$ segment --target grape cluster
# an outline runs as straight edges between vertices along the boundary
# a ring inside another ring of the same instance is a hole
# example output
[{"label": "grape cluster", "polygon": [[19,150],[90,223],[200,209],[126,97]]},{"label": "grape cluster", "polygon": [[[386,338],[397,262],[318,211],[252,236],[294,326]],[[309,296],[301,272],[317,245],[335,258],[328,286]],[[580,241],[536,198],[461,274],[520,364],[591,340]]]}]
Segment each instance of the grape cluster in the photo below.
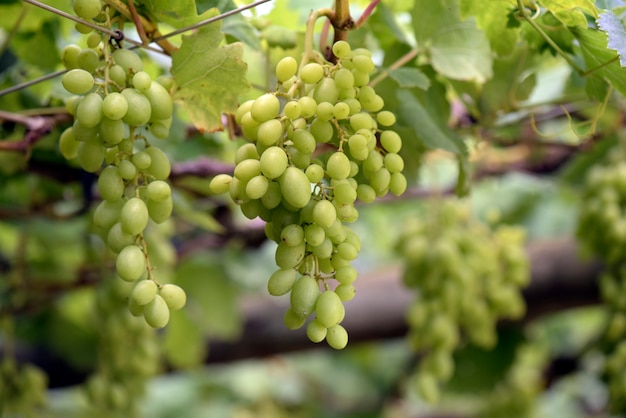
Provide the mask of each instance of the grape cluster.
[{"label": "grape cluster", "polygon": [[599,282],[601,297],[608,307],[610,312],[605,334],[607,356],[604,373],[609,386],[609,406],[615,413],[622,414],[626,411],[626,382],[624,370],[626,363],[626,302],[626,218],[624,210],[626,203],[626,143],[622,139],[609,152],[603,163],[594,165],[589,171],[585,179],[577,232],[578,237],[587,250],[604,260],[606,269]]},{"label": "grape cluster", "polygon": [[[237,110],[235,118],[249,142],[241,146],[236,153],[234,176],[222,174],[213,178],[209,186],[214,193],[227,193],[249,219],[259,217],[266,222],[266,236],[278,244],[275,255],[278,270],[268,279],[268,292],[274,296],[290,294],[291,307],[285,313],[284,322],[290,330],[302,327],[310,315],[316,315],[306,326],[307,335],[312,342],[326,341],[332,348],[341,349],[347,345],[348,333],[341,324],[345,313],[343,302],[351,300],[355,293],[354,282],[358,272],[350,265],[360,252],[360,239],[347,225],[358,218],[355,200],[369,203],[389,192],[399,195],[405,191],[407,182],[402,172],[404,163],[399,153],[402,145],[400,135],[387,128],[395,123],[395,117],[391,112],[382,110],[385,102],[368,84],[374,64],[368,51],[361,49],[352,50],[347,42],[339,41],[331,48],[338,62],[309,62],[299,66],[294,58],[286,57],[279,61],[275,69],[278,86],[276,91],[245,102]],[[331,280],[338,284],[333,288]]]},{"label": "grape cluster", "polygon": [[[117,254],[116,267],[120,279],[137,283],[130,296],[130,309],[133,314],[142,314],[149,325],[159,328],[169,323],[170,310],[181,309],[187,298],[181,288],[172,284],[161,285],[154,278],[144,234],[150,222],[161,224],[170,217],[173,207],[172,192],[167,180],[171,170],[170,162],[163,151],[149,143],[145,133],[148,129],[156,138],[168,137],[173,111],[173,103],[168,89],[173,84],[171,79],[162,76],[155,80],[144,70],[141,58],[133,51],[113,46],[109,34],[103,37],[98,33],[92,33],[87,40],[88,47],[83,49],[76,45],[69,45],[63,49],[63,61],[69,71],[63,75],[62,84],[67,91],[75,95],[68,101],[67,108],[75,122],[61,134],[59,145],[61,153],[68,159],[76,159],[85,172],[98,172],[97,189],[102,199],[95,210],[93,220],[97,231],[112,251]],[[74,5],[75,12],[84,19],[104,19],[103,25],[109,23],[99,0],[75,0]]]},{"label": "grape cluster", "polygon": [[517,318],[524,314],[525,305],[519,289],[529,281],[529,266],[523,247],[523,230],[502,225],[493,231],[470,215],[468,207],[461,201],[446,201],[431,206],[424,218],[412,220],[406,227],[399,240],[398,249],[405,263],[404,280],[407,287],[415,289],[419,296],[408,309],[407,320],[409,327],[408,338],[412,346],[423,354],[415,379],[415,386],[422,397],[429,402],[435,402],[438,398],[440,385],[452,376],[454,369],[453,354],[463,336],[476,345],[488,348],[496,343],[496,321],[501,318]]},{"label": "grape cluster", "polygon": [[32,364],[18,364],[13,357],[6,355],[0,362],[0,412],[5,416],[22,416],[26,417],[37,416],[40,414],[39,408],[44,405],[46,398],[48,379],[44,371]]}]

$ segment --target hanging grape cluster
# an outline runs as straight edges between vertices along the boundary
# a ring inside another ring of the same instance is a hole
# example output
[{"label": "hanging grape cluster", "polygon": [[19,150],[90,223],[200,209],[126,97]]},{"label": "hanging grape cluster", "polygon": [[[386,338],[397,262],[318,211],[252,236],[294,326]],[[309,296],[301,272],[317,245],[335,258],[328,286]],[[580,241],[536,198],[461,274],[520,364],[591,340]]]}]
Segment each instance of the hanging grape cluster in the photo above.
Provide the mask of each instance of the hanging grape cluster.
[{"label": "hanging grape cluster", "polygon": [[48,380],[46,373],[38,367],[32,364],[20,364],[11,356],[6,354],[0,363],[0,414],[7,416],[34,417],[40,414],[39,408],[43,406],[46,400]]},{"label": "hanging grape cluster", "polygon": [[525,311],[525,304],[519,289],[529,282],[529,266],[523,247],[523,230],[503,225],[493,230],[472,217],[467,206],[461,201],[443,201],[432,206],[426,215],[407,224],[398,244],[398,250],[405,262],[404,281],[409,288],[414,289],[419,295],[409,308],[407,315],[409,330],[408,338],[412,346],[422,354],[419,368],[414,377],[417,390],[425,400],[433,402],[438,399],[440,385],[451,377],[454,371],[453,352],[460,344],[462,336],[478,346],[490,348],[497,342],[496,323],[501,318],[520,318]]},{"label": "hanging grape cluster", "polygon": [[[133,51],[119,47],[110,36],[94,31],[87,36],[87,49],[72,44],[63,48],[62,59],[69,71],[62,76],[63,88],[74,95],[67,104],[68,111],[74,118],[73,126],[65,130],[60,137],[60,151],[68,159],[76,158],[84,171],[98,173],[97,189],[102,200],[94,212],[94,225],[110,250],[117,254],[116,269],[121,280],[137,283],[130,296],[130,309],[134,315],[143,315],[148,324],[157,328],[164,327],[169,321],[170,311],[182,308],[187,300],[184,291],[178,286],[171,284],[160,285],[154,277],[144,233],[150,222],[161,224],[170,217],[173,207],[170,185],[166,182],[171,169],[169,160],[163,151],[151,144],[145,134],[147,130],[158,139],[168,137],[173,111],[173,103],[168,89],[173,84],[171,79],[163,77],[154,80],[144,71],[141,58]],[[74,0],[73,7],[79,17],[110,29],[111,21],[100,0]],[[77,25],[79,31],[89,33],[91,29],[83,25]]]},{"label": "hanging grape cluster", "polygon": [[407,183],[402,171],[404,164],[399,154],[402,144],[400,135],[387,128],[395,123],[395,115],[382,109],[385,102],[368,84],[374,64],[368,50],[360,49],[352,50],[347,42],[339,41],[331,48],[337,59],[335,64],[323,61],[305,63],[299,67],[294,57],[286,57],[279,61],[275,70],[278,86],[277,90],[241,104],[234,116],[250,143],[243,144],[236,153],[234,176],[223,174],[213,178],[209,186],[214,193],[228,193],[247,218],[261,217],[266,223],[266,236],[279,244],[274,255],[278,269],[268,280],[269,293],[277,296],[290,293],[291,308],[286,311],[284,322],[290,330],[302,327],[310,315],[316,315],[306,326],[308,338],[315,343],[325,340],[332,348],[341,349],[347,345],[348,333],[341,324],[345,313],[343,302],[351,300],[355,293],[354,283],[357,273],[351,262],[359,255],[360,239],[347,225],[358,218],[356,199],[368,204],[390,192],[399,196],[405,191]]},{"label": "hanging grape cluster", "polygon": [[624,209],[626,202],[626,141],[621,137],[616,145],[612,148],[603,164],[596,164],[589,171],[585,181],[577,232],[580,239],[587,249],[605,261],[606,269],[599,282],[601,296],[609,309],[609,318],[605,334],[607,345],[607,356],[604,373],[608,381],[610,408],[616,413],[624,413],[626,409],[626,341],[626,215]]}]

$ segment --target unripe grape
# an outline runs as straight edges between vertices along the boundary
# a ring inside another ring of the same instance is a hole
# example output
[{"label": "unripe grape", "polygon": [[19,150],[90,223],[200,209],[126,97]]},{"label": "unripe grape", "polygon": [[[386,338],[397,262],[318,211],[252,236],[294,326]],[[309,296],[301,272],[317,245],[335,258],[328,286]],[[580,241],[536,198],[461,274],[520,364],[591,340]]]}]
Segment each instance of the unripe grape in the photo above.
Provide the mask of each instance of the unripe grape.
[{"label": "unripe grape", "polygon": [[[289,166],[279,178],[279,182],[284,201],[296,208],[304,208],[311,199],[311,185],[306,175],[302,171],[295,167]],[[264,153],[261,158],[263,159]]]},{"label": "unripe grape", "polygon": [[298,66],[297,61],[292,57],[284,57],[277,63],[275,71],[276,77],[279,82],[285,82],[296,74]]},{"label": "unripe grape", "polygon": [[82,69],[72,69],[63,75],[62,79],[62,83],[65,89],[69,92],[73,94],[84,94],[88,92],[93,87],[94,83],[94,78],[89,72]]},{"label": "unripe grape", "polygon": [[356,280],[357,276],[357,272],[355,268],[349,265],[348,265],[337,268],[335,276],[336,280],[342,284],[350,284]]},{"label": "unripe grape", "polygon": [[350,162],[347,156],[342,152],[334,152],[328,159],[326,166],[326,170],[328,174],[332,179],[339,180],[346,179],[350,173]]},{"label": "unripe grape", "polygon": [[313,98],[306,96],[298,98],[298,102],[301,107],[301,117],[306,119],[311,117],[315,115],[317,111],[317,102]]},{"label": "unripe grape", "polygon": [[371,172],[377,172],[383,167],[384,163],[384,158],[378,151],[374,150],[369,152],[367,157],[363,164],[363,168]]},{"label": "unripe grape", "polygon": [[336,42],[335,42],[332,47],[332,51],[335,56],[341,59],[341,58],[345,58],[349,56],[351,52],[351,48],[348,42],[341,40]]},{"label": "unripe grape", "polygon": [[78,54],[81,50],[80,46],[73,44],[71,44],[64,47],[62,51],[61,56],[62,61],[65,68],[69,70],[73,69],[78,68],[77,58]]},{"label": "unripe grape", "polygon": [[295,224],[292,224],[285,227],[281,232],[281,241],[288,246],[295,246],[301,244],[304,240],[304,232],[303,228],[299,225]]},{"label": "unripe grape", "polygon": [[146,305],[154,300],[157,293],[158,288],[156,283],[152,280],[146,279],[148,280],[142,280],[137,283],[131,292],[130,297],[134,303],[141,306]]},{"label": "unripe grape", "polygon": [[261,171],[267,178],[272,179],[277,178],[284,174],[287,168],[288,162],[287,155],[284,150],[276,146],[272,146],[265,150],[260,157],[260,165]]},{"label": "unripe grape", "polygon": [[123,230],[120,223],[118,222],[110,227],[107,237],[106,241],[108,246],[113,252],[118,253],[124,248],[135,243],[136,236],[128,233]]},{"label": "unripe grape", "polygon": [[148,200],[147,207],[150,219],[152,219],[155,223],[160,224],[166,221],[170,217],[173,210],[173,200],[171,195],[162,201]]},{"label": "unripe grape", "polygon": [[114,65],[109,68],[109,79],[118,85],[117,86],[121,88],[120,89],[125,87],[126,83],[126,73],[124,69],[119,65]]},{"label": "unripe grape", "polygon": [[278,266],[284,269],[289,268],[293,268],[297,266],[303,259],[305,254],[306,248],[304,241],[302,241],[294,246],[290,246],[284,243],[279,244],[276,250],[275,257],[275,261]]},{"label": "unripe grape", "polygon": [[148,173],[158,180],[164,180],[168,178],[170,174],[171,170],[171,164],[168,158],[163,151],[156,147],[153,146],[146,148],[145,152],[151,157],[151,163],[147,170]]},{"label": "unripe grape", "polygon": [[258,126],[257,131],[256,139],[259,144],[265,147],[273,146],[282,137],[283,133],[283,126],[281,122],[277,119],[271,119],[262,123]]},{"label": "unripe grape", "polygon": [[149,102],[151,107],[151,113],[150,120],[153,121],[171,118],[173,113],[173,102],[170,94],[160,83],[151,83],[147,89],[143,91]]},{"label": "unripe grape", "polygon": [[377,114],[376,118],[379,125],[384,126],[391,126],[396,123],[396,118],[394,114],[392,112],[388,111],[382,111]]},{"label": "unripe grape", "polygon": [[260,157],[255,144],[251,143],[246,143],[238,148],[235,155],[235,165],[242,161],[246,159],[254,159],[259,160]]},{"label": "unripe grape", "polygon": [[112,120],[108,118],[103,117],[98,126],[98,130],[100,138],[109,146],[117,145],[123,140],[126,133],[126,129],[125,125],[122,120]]},{"label": "unripe grape", "polygon": [[291,137],[295,147],[301,152],[305,154],[311,154],[315,151],[316,145],[316,141],[313,135],[309,131],[302,129],[296,129],[293,133]]},{"label": "unripe grape", "polygon": [[82,49],[77,56],[77,63],[80,68],[90,73],[94,73],[100,64],[100,58],[97,52],[91,49]]},{"label": "unripe grape", "polygon": [[351,284],[345,283],[341,284],[335,288],[335,292],[339,297],[342,301],[346,302],[351,300],[354,298],[356,291],[355,287]]},{"label": "unripe grape", "polygon": [[304,237],[307,243],[313,247],[317,247],[323,243],[326,237],[326,234],[324,230],[320,225],[314,224],[308,224],[304,229]]},{"label": "unripe grape", "polygon": [[113,166],[109,166],[104,168],[100,174],[97,185],[98,191],[101,197],[106,200],[113,201],[119,200],[122,196],[124,192],[124,184],[117,167]]},{"label": "unripe grape", "polygon": [[119,276],[126,281],[134,281],[140,278],[146,269],[146,264],[145,255],[139,247],[135,245],[129,245],[121,250],[116,259],[116,269]]},{"label": "unripe grape", "polygon": [[328,102],[333,105],[338,101],[339,93],[336,85],[335,80],[329,77],[324,77],[316,86],[313,94],[313,98],[318,102],[318,107],[321,102]]},{"label": "unripe grape", "polygon": [[314,222],[323,228],[326,229],[330,227],[333,224],[337,217],[335,206],[328,200],[319,200],[315,205],[313,211],[313,218]]},{"label": "unripe grape", "polygon": [[315,308],[316,320],[322,325],[328,328],[338,324],[344,316],[345,310],[343,303],[337,294],[331,290],[327,290],[318,297]]},{"label": "unripe grape", "polygon": [[391,153],[397,153],[401,150],[402,142],[400,137],[395,131],[387,130],[383,131],[380,137],[380,141],[385,150]]},{"label": "unripe grape", "polygon": [[132,155],[131,159],[133,164],[134,164],[137,169],[142,171],[145,170],[151,166],[152,160],[151,156],[146,152],[145,151],[141,151]]},{"label": "unripe grape", "polygon": [[[375,200],[376,196],[376,192],[370,185],[366,184],[359,184],[357,188],[357,196],[362,202],[367,203],[371,203]],[[390,186],[391,188],[391,183]]]},{"label": "unripe grape", "polygon": [[324,177],[324,170],[320,165],[316,164],[311,164],[306,168],[305,173],[311,184],[312,183],[317,183],[321,181]]},{"label": "unripe grape", "polygon": [[308,276],[302,276],[294,283],[290,296],[291,309],[295,315],[302,318],[306,318],[314,311],[317,300],[320,294],[319,286],[315,278]]},{"label": "unripe grape", "polygon": [[356,131],[362,129],[371,130],[374,126],[374,122],[371,116],[367,113],[362,112],[353,115],[350,117],[349,122],[352,128]]},{"label": "unripe grape", "polygon": [[278,115],[280,108],[280,103],[278,99],[275,95],[267,93],[254,100],[250,112],[252,117],[257,123],[261,123],[274,118]]},{"label": "unripe grape", "polygon": [[310,130],[311,134],[315,137],[316,141],[323,143],[327,143],[332,139],[334,135],[334,131],[333,126],[329,121],[324,121],[317,118],[310,124]]},{"label": "unripe grape", "polygon": [[327,328],[315,319],[310,321],[306,329],[307,336],[311,342],[317,343],[323,341],[326,337],[327,332]]},{"label": "unripe grape", "polygon": [[120,221],[123,229],[128,233],[134,235],[140,234],[147,226],[149,217],[148,209],[144,201],[140,198],[134,197],[127,201],[122,208],[120,215]]},{"label": "unripe grape", "polygon": [[132,79],[133,85],[136,89],[140,90],[145,92],[151,86],[152,80],[149,74],[144,71],[139,71],[134,74]]},{"label": "unripe grape", "polygon": [[169,321],[170,316],[170,312],[168,306],[164,300],[160,295],[156,295],[152,302],[151,302],[145,306],[143,311],[146,322],[153,328],[162,328],[166,326]]},{"label": "unripe grape", "polygon": [[118,221],[121,210],[125,202],[124,200],[120,200],[113,202],[104,200],[99,203],[94,212],[93,218],[94,220],[94,224],[98,229],[103,230],[107,230]]},{"label": "unripe grape", "polygon": [[284,318],[283,316],[283,321],[286,327],[291,330],[295,330],[301,328],[304,324],[306,320],[306,317],[302,317],[296,314],[292,309],[288,309],[285,313]]},{"label": "unripe grape", "polygon": [[99,140],[95,139],[79,143],[78,158],[79,163],[84,170],[92,173],[97,171],[101,167],[104,160],[105,152],[105,148]]},{"label": "unripe grape", "polygon": [[59,149],[64,158],[69,159],[77,158],[80,142],[76,141],[72,131],[71,127],[64,130],[60,137],[59,142]]},{"label": "unripe grape", "polygon": [[128,103],[128,109],[122,120],[130,126],[138,126],[145,125],[150,120],[152,111],[150,102],[146,96],[137,89],[129,88],[122,90],[121,94],[125,97]]},{"label": "unripe grape", "polygon": [[339,350],[345,348],[348,342],[348,334],[344,327],[340,325],[335,325],[327,329],[326,342],[333,348]]},{"label": "unripe grape", "polygon": [[101,13],[102,9],[102,4],[100,0],[74,0],[72,5],[73,9],[77,16],[81,18],[86,20],[90,20],[96,17]]},{"label": "unripe grape", "polygon": [[120,48],[116,50],[112,53],[113,60],[117,65],[121,66],[125,73],[134,73],[143,70],[143,65],[140,57],[135,53],[127,49]]},{"label": "unripe grape", "polygon": [[101,40],[102,42],[102,37],[100,33],[96,32],[93,33],[88,36],[87,41],[87,46],[90,48],[95,49],[99,47]]},{"label": "unripe grape", "polygon": [[407,186],[407,180],[405,176],[401,173],[393,173],[390,178],[389,189],[394,195],[399,196],[403,194],[406,190]]},{"label": "unripe grape", "polygon": [[128,110],[128,102],[125,96],[120,93],[112,92],[107,95],[103,100],[102,109],[103,115],[112,120],[116,120],[121,119],[125,116]]},{"label": "unripe grape", "polygon": [[289,119],[294,120],[298,119],[301,115],[302,108],[301,107],[300,103],[297,101],[289,101],[289,102],[285,104],[283,111],[284,113]]},{"label": "unripe grape", "polygon": [[335,185],[333,194],[335,203],[341,205],[351,204],[355,201],[357,197],[357,193],[353,186],[349,182],[345,181]]},{"label": "unripe grape", "polygon": [[321,121],[330,121],[334,116],[333,111],[334,113],[334,106],[331,102],[321,101],[323,102],[318,102],[317,113],[317,119]]},{"label": "unripe grape", "polygon": [[336,119],[340,120],[347,119],[350,115],[351,109],[350,111],[350,106],[344,102],[339,102],[334,105],[333,111],[333,115]]},{"label": "unripe grape", "polygon": [[356,70],[365,73],[371,73],[375,69],[375,65],[370,57],[362,55],[352,57],[352,62]]},{"label": "unripe grape", "polygon": [[280,269],[273,273],[270,277],[267,284],[268,293],[274,296],[278,296],[283,295],[290,292],[297,278],[297,272],[292,267],[287,269]]},{"label": "unripe grape", "polygon": [[301,68],[299,76],[305,83],[309,84],[313,84],[317,83],[321,80],[324,75],[324,71],[322,66],[317,63],[308,63]]},{"label": "unripe grape", "polygon": [[313,254],[319,258],[323,259],[331,257],[333,250],[333,244],[330,238],[324,238],[321,244],[320,244],[311,248]]},{"label": "unripe grape", "polygon": [[186,303],[186,294],[184,290],[179,286],[172,284],[164,284],[159,291],[159,295],[163,298],[167,305],[170,310],[174,311],[182,309]]},{"label": "unripe grape", "polygon": [[267,190],[263,196],[261,197],[261,201],[264,207],[268,209],[273,209],[277,207],[281,203],[282,199],[282,194],[280,189],[280,185],[274,181],[269,181]]},{"label": "unripe grape", "polygon": [[379,195],[389,188],[390,185],[391,175],[386,168],[381,168],[381,169],[372,174],[370,178],[370,184],[374,189],[378,195]]},{"label": "unripe grape", "polygon": [[147,192],[147,197],[152,200],[159,202],[161,202],[172,196],[171,195],[171,189],[168,183],[162,180],[156,180],[149,183],[146,190]]}]

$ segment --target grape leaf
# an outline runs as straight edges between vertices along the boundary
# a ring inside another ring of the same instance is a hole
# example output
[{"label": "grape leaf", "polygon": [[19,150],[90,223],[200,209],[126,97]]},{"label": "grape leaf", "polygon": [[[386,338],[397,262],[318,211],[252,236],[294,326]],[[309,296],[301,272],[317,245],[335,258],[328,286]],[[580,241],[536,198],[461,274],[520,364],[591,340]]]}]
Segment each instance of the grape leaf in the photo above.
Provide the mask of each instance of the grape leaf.
[{"label": "grape leaf", "polygon": [[237,98],[250,87],[246,77],[247,64],[242,60],[243,48],[241,43],[237,43],[219,46],[224,36],[220,31],[221,24],[216,23],[199,28],[193,35],[183,36],[181,48],[172,54],[172,65],[171,72],[178,88],[174,93],[174,99],[181,102],[187,109],[194,125],[201,131],[215,131],[223,128],[221,117],[222,113],[235,111],[238,103]]},{"label": "grape leaf", "polygon": [[471,16],[475,17],[479,28],[485,31],[487,37],[494,52],[500,56],[509,56],[515,49],[515,45],[519,37],[519,27],[511,28],[508,19],[502,19],[512,10],[510,0],[493,1],[475,0],[461,0],[461,17],[466,18]]},{"label": "grape leaf", "polygon": [[583,28],[587,27],[587,20],[584,13],[585,12],[597,19],[598,11],[592,0],[541,0],[541,4],[547,9],[560,21],[565,25],[571,27],[578,27]]},{"label": "grape leaf", "polygon": [[197,8],[195,0],[141,0],[141,4],[147,9],[149,14],[158,22],[162,22],[172,26],[177,29],[186,27],[215,16],[220,12],[216,9],[212,8],[198,15]]},{"label": "grape leaf", "polygon": [[163,343],[163,351],[169,363],[176,368],[189,368],[200,365],[206,356],[207,352],[207,345],[199,327],[191,319],[186,310],[179,310],[171,313],[169,325],[165,331]]},{"label": "grape leaf", "polygon": [[598,16],[597,23],[600,29],[608,35],[608,48],[616,50],[620,57],[620,63],[622,67],[626,66],[626,30],[622,22],[615,14],[610,11],[606,11]]},{"label": "grape leaf", "polygon": [[[484,31],[477,29],[475,19],[460,21],[458,0],[416,0],[412,13],[412,23],[418,47],[426,49],[430,53],[431,65],[441,74],[452,79],[461,80],[472,80],[482,83],[492,76],[492,51]],[[429,13],[423,13],[426,9]]]},{"label": "grape leaf", "polygon": [[389,77],[397,82],[398,86],[402,88],[419,88],[426,91],[430,85],[430,80],[420,69],[404,67],[395,69],[389,70]]}]

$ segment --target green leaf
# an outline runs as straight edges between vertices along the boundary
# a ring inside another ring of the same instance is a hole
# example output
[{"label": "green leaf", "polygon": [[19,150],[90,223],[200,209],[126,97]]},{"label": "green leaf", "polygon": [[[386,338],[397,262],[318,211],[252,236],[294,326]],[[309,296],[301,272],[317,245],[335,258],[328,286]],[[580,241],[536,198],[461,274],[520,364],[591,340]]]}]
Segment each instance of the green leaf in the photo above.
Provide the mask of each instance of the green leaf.
[{"label": "green leaf", "polygon": [[223,128],[221,117],[222,113],[234,113],[237,107],[239,96],[249,89],[249,84],[246,78],[247,64],[242,60],[243,48],[241,43],[220,46],[223,37],[219,23],[203,26],[192,35],[184,36],[180,49],[172,53],[172,66],[171,71],[177,85],[177,89],[174,94],[174,98],[179,101],[187,108],[191,119],[198,129],[204,131],[215,131]]},{"label": "green leaf", "polygon": [[191,319],[185,309],[171,313],[170,321],[164,335],[163,348],[164,353],[169,363],[176,368],[190,368],[201,364],[206,356],[207,352],[207,344],[198,326]]},{"label": "green leaf", "polygon": [[433,149],[442,149],[458,155],[466,155],[467,151],[466,147],[462,140],[446,127],[439,124],[432,118],[427,109],[410,91],[404,90],[397,90],[397,98],[402,105],[399,109],[399,115],[402,120],[403,124],[410,126],[427,147]]},{"label": "green leaf", "polygon": [[597,68],[592,74],[601,76],[608,80],[610,84],[623,95],[626,95],[626,70],[619,65],[617,52],[607,49],[607,41],[606,36],[603,32],[589,28],[570,28],[579,42],[588,71]]},{"label": "green leaf", "polygon": [[157,22],[162,22],[177,28],[183,28],[215,16],[220,12],[216,9],[210,9],[199,15],[195,0],[141,0],[142,5]]},{"label": "green leaf", "polygon": [[36,31],[20,33],[13,39],[11,49],[20,59],[26,63],[34,65],[46,70],[54,70],[60,62],[60,58],[55,41],[55,30],[54,26],[51,22],[47,21]]},{"label": "green leaf", "polygon": [[224,232],[223,226],[218,222],[208,213],[203,210],[196,209],[185,196],[178,192],[174,192],[172,196],[174,203],[174,210],[179,217],[201,228],[211,232],[219,233]]},{"label": "green leaf", "polygon": [[389,77],[397,82],[398,86],[402,88],[418,88],[426,91],[430,85],[430,79],[420,70],[416,68],[404,67],[401,68],[389,70]]},{"label": "green leaf", "polygon": [[572,27],[587,28],[587,20],[584,12],[597,19],[598,11],[592,0],[541,0],[541,4],[547,9],[559,20],[566,26]]},{"label": "green leaf", "polygon": [[508,19],[503,18],[510,13],[512,9],[510,0],[494,0],[490,1],[478,0],[461,0],[461,14],[462,18],[475,17],[479,28],[485,31],[486,35],[489,40],[492,50],[500,56],[507,56],[515,51],[515,46],[519,38],[519,26],[514,28],[510,27]]},{"label": "green leaf", "polygon": [[626,66],[626,30],[622,22],[615,14],[610,11],[606,11],[600,15],[597,20],[598,27],[607,34],[608,40],[608,48],[616,50],[620,58],[620,64],[622,67]]},{"label": "green leaf", "polygon": [[381,49],[385,50],[389,47],[398,42],[406,44],[409,44],[405,33],[398,23],[396,18],[396,14],[384,3],[379,3],[376,8],[374,13],[366,20],[367,27],[369,27],[379,43],[380,43]]},{"label": "green leaf", "polygon": [[[431,65],[441,74],[452,79],[461,80],[472,80],[482,83],[492,76],[492,54],[488,40],[484,32],[476,27],[475,19],[460,21],[458,0],[416,0],[412,14],[412,23],[418,47],[426,49],[430,53]],[[425,9],[429,13],[424,13]]]}]

